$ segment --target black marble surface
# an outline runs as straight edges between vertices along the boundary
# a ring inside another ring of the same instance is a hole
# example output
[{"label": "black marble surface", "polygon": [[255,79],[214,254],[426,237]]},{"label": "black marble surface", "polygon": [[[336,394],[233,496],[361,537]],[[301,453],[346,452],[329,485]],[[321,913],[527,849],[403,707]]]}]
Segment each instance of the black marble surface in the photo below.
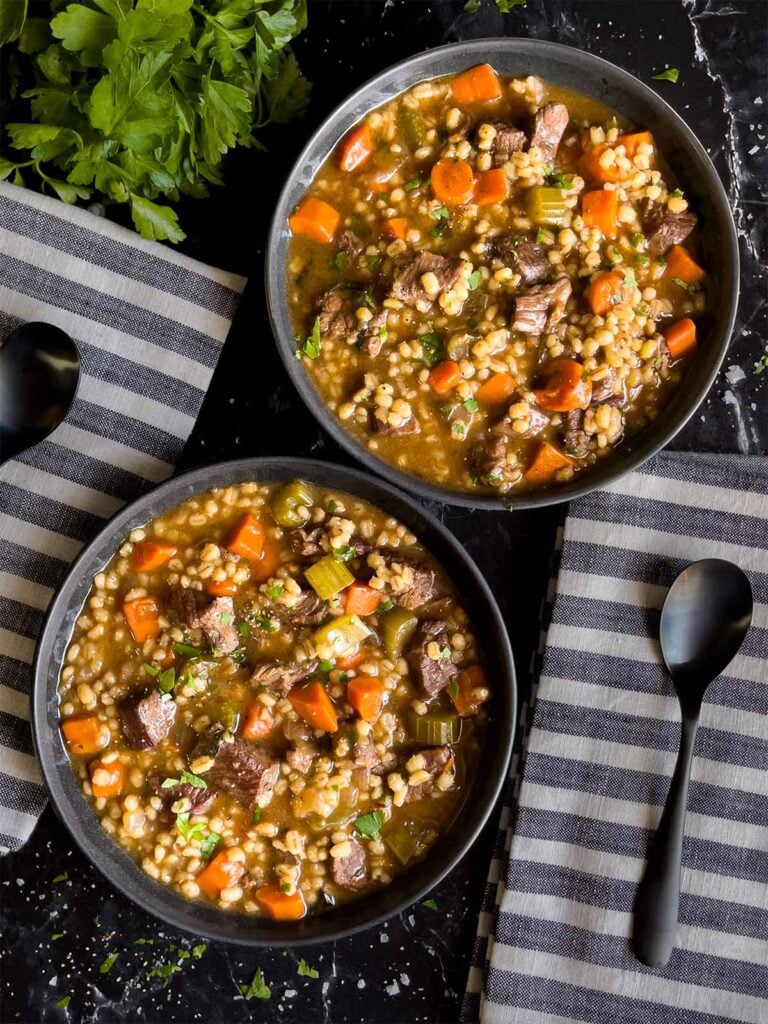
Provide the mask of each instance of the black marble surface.
[{"label": "black marble surface", "polygon": [[[711,395],[674,445],[683,449],[768,452],[768,371],[758,375],[754,366],[765,353],[767,311],[765,270],[768,198],[766,51],[768,10],[765,0],[531,0],[504,16],[487,0],[479,14],[464,13],[463,3],[414,0],[309,0],[310,27],[296,48],[303,68],[316,85],[305,121],[268,132],[269,156],[253,151],[237,154],[228,165],[228,187],[206,203],[188,203],[183,212],[188,254],[251,277],[248,289],[184,460],[185,466],[243,454],[310,454],[345,461],[298,402],[273,350],[262,293],[262,244],[279,185],[311,128],[354,87],[389,64],[422,49],[459,39],[496,35],[542,37],[586,49],[629,69],[645,82],[669,65],[681,68],[679,82],[653,84],[681,112],[711,154],[729,192],[739,230],[742,262],[742,295],[732,347]],[[0,1017],[4,1022],[193,1022],[404,1022],[457,1020],[495,824],[491,822],[468,856],[433,894],[438,909],[419,904],[386,924],[351,939],[302,951],[318,979],[297,975],[300,953],[257,951],[210,942],[199,957],[188,955],[196,940],[168,930],[114,891],[76,849],[65,828],[48,808],[25,849],[2,860],[1,914],[5,936]],[[528,668],[554,535],[563,509],[506,514],[477,513],[433,507],[487,573],[511,629],[523,700],[529,691]],[[250,980],[260,967],[272,991],[270,1000],[243,1000],[239,985]],[[111,952],[119,954],[108,973],[99,969]]]}]

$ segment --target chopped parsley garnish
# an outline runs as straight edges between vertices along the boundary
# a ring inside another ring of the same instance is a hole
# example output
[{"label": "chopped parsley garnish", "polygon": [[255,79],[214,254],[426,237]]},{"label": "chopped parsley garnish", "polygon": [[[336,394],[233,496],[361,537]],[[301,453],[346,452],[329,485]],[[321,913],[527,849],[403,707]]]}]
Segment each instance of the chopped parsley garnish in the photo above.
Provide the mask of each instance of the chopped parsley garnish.
[{"label": "chopped parsley garnish", "polygon": [[634,248],[638,248],[644,244],[646,239],[643,234],[638,232],[633,234],[630,239],[631,244]]},{"label": "chopped parsley garnish", "polygon": [[405,191],[412,191],[417,189],[421,187],[427,183],[418,177],[407,182],[403,187]]},{"label": "chopped parsley garnish", "polygon": [[547,184],[562,189],[570,189],[572,186],[572,177],[561,172],[552,172],[547,175]]},{"label": "chopped parsley garnish", "polygon": [[469,412],[475,412],[479,408],[479,404],[475,399],[466,399],[463,403],[464,408]]},{"label": "chopped parsley garnish", "polygon": [[649,257],[642,253],[636,253],[634,259],[635,263],[639,265],[645,265],[650,262]]},{"label": "chopped parsley garnish", "polygon": [[435,899],[429,897],[429,899],[422,901],[422,905],[432,910],[437,911],[438,909],[438,905]]},{"label": "chopped parsley garnish", "polygon": [[538,228],[536,233],[535,240],[536,243],[542,243],[546,238],[546,231],[542,228]]},{"label": "chopped parsley garnish", "polygon": [[386,343],[388,339],[388,327],[386,321],[380,325],[379,330],[379,336],[382,342]]},{"label": "chopped parsley garnish", "polygon": [[335,513],[338,508],[338,504],[333,500],[329,500],[326,507],[329,513]]},{"label": "chopped parsley garnish", "polygon": [[201,653],[199,649],[191,645],[183,643],[174,643],[172,650],[177,654],[191,658],[198,657]]},{"label": "chopped parsley garnish", "polygon": [[109,972],[118,958],[119,953],[116,951],[112,951],[106,958],[99,967],[99,971],[101,974],[105,974]]},{"label": "chopped parsley garnish", "polygon": [[61,932],[63,933],[55,933],[51,935],[51,941],[55,941],[61,938],[65,933]]},{"label": "chopped parsley garnish", "polygon": [[318,358],[321,348],[320,319],[318,315],[314,321],[311,333],[305,339],[303,345],[303,352],[308,358],[313,359]]},{"label": "chopped parsley garnish", "polygon": [[315,969],[309,966],[306,961],[302,958],[299,962],[297,970],[298,975],[314,979],[319,979],[319,972]]},{"label": "chopped parsley garnish", "polygon": [[350,746],[354,746],[358,743],[359,737],[357,730],[351,727],[347,732],[347,739]]},{"label": "chopped parsley garnish", "polygon": [[647,316],[649,311],[649,307],[646,303],[641,303],[637,308],[637,313],[642,316]]},{"label": "chopped parsley garnish", "polygon": [[468,13],[474,13],[478,12],[481,8],[482,4],[482,0],[467,0],[464,6],[464,11]]},{"label": "chopped parsley garnish", "polygon": [[439,412],[444,418],[449,419],[454,412],[455,406],[451,404],[447,404],[440,407]]},{"label": "chopped parsley garnish", "polygon": [[68,881],[69,877],[67,872],[64,872],[53,878],[53,884],[56,884],[60,882]]},{"label": "chopped parsley garnish", "polygon": [[372,287],[369,284],[364,290],[362,294],[362,299],[366,306],[371,309],[375,308],[375,303],[374,303]]},{"label": "chopped parsley garnish", "polygon": [[164,980],[169,981],[172,975],[181,971],[180,965],[170,962],[165,964],[161,964],[152,968],[148,974],[148,978],[158,977]]},{"label": "chopped parsley garnish", "polygon": [[290,894],[292,887],[288,882],[280,884],[280,889],[283,893]]},{"label": "chopped parsley garnish", "polygon": [[354,546],[348,545],[343,545],[333,549],[333,554],[336,560],[342,562],[348,562],[357,556],[357,550]]},{"label": "chopped parsley garnish", "polygon": [[193,957],[197,959],[201,959],[207,949],[207,944],[199,944],[192,947],[191,952]]},{"label": "chopped parsley garnish", "polygon": [[381,602],[378,608],[378,612],[384,612],[390,610],[394,605],[394,601],[388,597],[385,601]]},{"label": "chopped parsley garnish", "polygon": [[338,251],[332,259],[330,264],[332,269],[339,271],[343,270],[346,264],[347,254],[343,251]]},{"label": "chopped parsley garnish", "polygon": [[676,198],[681,198],[683,197],[683,193],[681,189],[677,188],[670,193],[670,196]]},{"label": "chopped parsley garnish", "polygon": [[678,81],[680,72],[678,68],[668,68],[663,71],[652,76],[652,80],[667,81],[674,83]]},{"label": "chopped parsley garnish", "polygon": [[[281,595],[284,589],[284,584],[281,582],[277,582],[271,586],[266,589],[267,596],[274,600]],[[247,632],[246,634],[241,634],[248,636]]]},{"label": "chopped parsley garnish", "polygon": [[372,271],[376,269],[381,261],[383,255],[379,253],[366,256],[366,261],[368,268]]},{"label": "chopped parsley garnish", "polygon": [[67,995],[63,996],[54,1003],[54,1008],[67,1008],[71,999],[71,995]]},{"label": "chopped parsley garnish", "polygon": [[701,285],[698,283],[688,283],[677,277],[672,277],[671,280],[674,284],[690,293],[694,293],[701,290]]},{"label": "chopped parsley garnish", "polygon": [[158,688],[162,694],[171,694],[176,684],[176,678],[175,669],[172,667],[161,671],[157,677],[157,684]]},{"label": "chopped parsley garnish", "polygon": [[380,837],[380,832],[385,820],[384,814],[380,811],[373,811],[355,818],[354,826],[357,833],[364,838],[371,840],[378,840]]},{"label": "chopped parsley garnish", "polygon": [[204,789],[208,788],[204,779],[186,770],[182,770],[180,774],[180,779],[166,778],[162,784],[162,788],[171,788],[182,783],[186,783],[198,789]]},{"label": "chopped parsley garnish", "polygon": [[455,436],[459,438],[463,438],[466,434],[466,428],[465,424],[457,420],[451,423],[451,433]]},{"label": "chopped parsley garnish", "polygon": [[330,672],[333,668],[333,662],[328,660],[321,660],[318,666],[318,670],[325,673]]},{"label": "chopped parsley garnish", "polygon": [[252,812],[251,823],[256,824],[261,820],[262,814],[262,810],[259,806],[255,806]]},{"label": "chopped parsley garnish", "polygon": [[217,833],[209,830],[201,823],[189,824],[190,812],[176,814],[175,825],[177,830],[186,843],[196,839],[200,844],[200,848],[202,859],[208,859],[222,837]]},{"label": "chopped parsley garnish", "polygon": [[273,633],[277,631],[277,627],[273,623],[267,616],[262,615],[258,615],[254,618],[257,626],[266,632]]},{"label": "chopped parsley garnish", "polygon": [[201,843],[200,849],[201,855],[204,860],[208,860],[221,839],[221,836],[211,830]]},{"label": "chopped parsley garnish", "polygon": [[143,666],[146,672],[153,678],[159,675],[161,669],[157,666],[145,662]]},{"label": "chopped parsley garnish", "polygon": [[271,989],[265,982],[263,971],[259,968],[255,972],[249,985],[244,984],[240,985],[240,990],[244,998],[248,1000],[252,998],[263,999],[269,999],[271,995]]},{"label": "chopped parsley garnish", "polygon": [[238,648],[230,654],[231,660],[237,663],[243,662],[245,659],[246,653],[243,648]]},{"label": "chopped parsley garnish", "polygon": [[432,216],[437,222],[435,226],[430,230],[430,235],[436,238],[441,236],[445,232],[449,225],[449,221],[450,213],[445,206],[433,211]]},{"label": "chopped parsley garnish", "polygon": [[765,371],[768,370],[768,354],[764,354],[754,365],[754,370],[755,374],[760,375]]},{"label": "chopped parsley garnish", "polygon": [[470,275],[468,279],[468,286],[470,290],[476,290],[480,284],[482,280],[482,273],[479,269],[475,269]]},{"label": "chopped parsley garnish", "polygon": [[442,359],[442,342],[438,333],[434,331],[430,331],[419,338],[422,348],[422,360],[427,367],[431,369]]},{"label": "chopped parsley garnish", "polygon": [[135,940],[134,944],[139,945],[154,945],[154,940],[149,938],[141,937]]},{"label": "chopped parsley garnish", "polygon": [[[241,638],[247,638],[250,634],[250,625],[246,622],[239,622],[236,626],[236,631]],[[282,583],[279,589],[274,596],[278,596],[282,589]],[[272,590],[277,588],[268,588]]]},{"label": "chopped parsley garnish", "polygon": [[226,625],[231,624],[234,620],[234,613],[225,612],[220,615],[220,623]]}]

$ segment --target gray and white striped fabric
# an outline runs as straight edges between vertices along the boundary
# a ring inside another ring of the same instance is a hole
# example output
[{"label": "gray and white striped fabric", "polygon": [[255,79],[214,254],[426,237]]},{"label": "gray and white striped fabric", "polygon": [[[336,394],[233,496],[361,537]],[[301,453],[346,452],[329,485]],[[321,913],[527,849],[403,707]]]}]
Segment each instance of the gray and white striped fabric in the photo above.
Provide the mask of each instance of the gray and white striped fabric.
[{"label": "gray and white striped fabric", "polygon": [[0,340],[23,322],[43,320],[61,327],[77,341],[83,372],[77,396],[65,422],[48,439],[0,467],[0,850],[17,849],[27,840],[46,802],[31,744],[28,701],[35,644],[48,603],[70,564],[86,542],[123,503],[169,476],[196,419],[245,283],[244,279],[197,262],[90,213],[0,181]]},{"label": "gray and white striped fabric", "polygon": [[[664,453],[613,486],[574,502],[569,510],[538,686],[533,698],[521,772],[511,779],[485,895],[462,1019],[507,1024],[720,1024],[726,1022],[768,1023],[768,460],[732,455]],[[659,611],[669,584],[688,563],[706,557],[730,558],[748,573],[756,602],[753,625],[738,656],[709,690],[696,743],[684,851],[678,947],[663,970],[643,967],[630,950],[631,905],[672,774],[679,735],[679,713],[671,682],[663,669],[656,641]]]}]

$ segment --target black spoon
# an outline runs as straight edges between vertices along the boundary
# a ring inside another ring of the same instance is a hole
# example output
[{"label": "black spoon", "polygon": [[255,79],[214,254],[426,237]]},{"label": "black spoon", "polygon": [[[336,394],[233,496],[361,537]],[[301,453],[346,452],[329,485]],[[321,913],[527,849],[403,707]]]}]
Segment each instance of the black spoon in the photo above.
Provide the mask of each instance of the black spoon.
[{"label": "black spoon", "polygon": [[80,359],[75,343],[61,328],[42,322],[31,322],[14,329],[0,345],[0,464],[45,438],[62,422],[75,396],[80,374]]},{"label": "black spoon", "polygon": [[684,824],[693,750],[702,702],[709,684],[726,668],[738,651],[751,624],[754,603],[749,581],[738,565],[719,559],[707,559],[689,565],[677,578],[668,592],[661,614],[660,641],[664,661],[672,678],[681,707],[682,723],[680,748],[668,795],[635,902],[633,945],[637,957],[648,966],[659,967],[667,963],[674,945],[677,926]]}]

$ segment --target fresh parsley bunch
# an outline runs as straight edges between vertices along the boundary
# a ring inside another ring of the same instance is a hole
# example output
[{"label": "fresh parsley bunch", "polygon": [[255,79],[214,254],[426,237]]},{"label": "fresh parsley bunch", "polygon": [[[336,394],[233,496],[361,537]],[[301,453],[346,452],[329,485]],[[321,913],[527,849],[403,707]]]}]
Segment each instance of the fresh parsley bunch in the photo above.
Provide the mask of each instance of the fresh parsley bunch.
[{"label": "fresh parsley bunch", "polygon": [[5,125],[7,140],[20,157],[0,156],[0,177],[23,185],[30,172],[40,177],[43,186],[68,203],[98,195],[113,203],[129,203],[134,224],[143,237],[177,242],[185,237],[173,208],[156,200],[176,202],[181,194],[204,198],[210,184],[222,185],[221,161],[232,147],[258,145],[254,133],[269,122],[284,122],[299,114],[307,103],[310,85],[302,76],[289,44],[306,26],[306,0],[81,0],[75,3],[51,0],[48,17],[26,17],[26,0],[11,0],[0,18],[0,43],[17,38],[18,53],[11,54],[11,93],[19,81],[34,84],[20,95],[29,101],[30,120]]}]

